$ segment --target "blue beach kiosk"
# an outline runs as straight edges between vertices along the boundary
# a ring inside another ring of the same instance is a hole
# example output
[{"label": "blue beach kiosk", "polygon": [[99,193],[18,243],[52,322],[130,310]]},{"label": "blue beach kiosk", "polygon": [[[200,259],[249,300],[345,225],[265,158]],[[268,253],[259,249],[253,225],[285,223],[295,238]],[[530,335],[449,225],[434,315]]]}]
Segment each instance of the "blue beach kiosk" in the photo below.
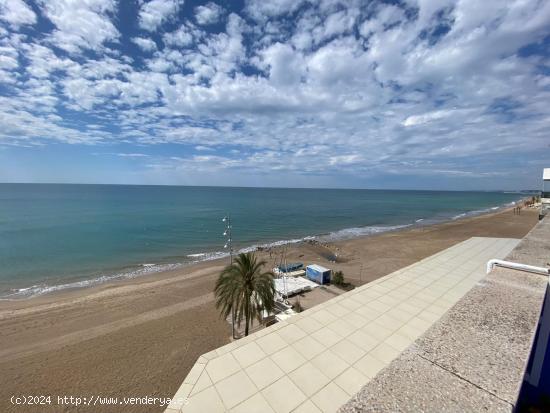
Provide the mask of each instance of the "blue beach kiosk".
[{"label": "blue beach kiosk", "polygon": [[310,280],[322,285],[323,284],[330,283],[331,275],[331,270],[316,264],[306,266],[306,277]]}]

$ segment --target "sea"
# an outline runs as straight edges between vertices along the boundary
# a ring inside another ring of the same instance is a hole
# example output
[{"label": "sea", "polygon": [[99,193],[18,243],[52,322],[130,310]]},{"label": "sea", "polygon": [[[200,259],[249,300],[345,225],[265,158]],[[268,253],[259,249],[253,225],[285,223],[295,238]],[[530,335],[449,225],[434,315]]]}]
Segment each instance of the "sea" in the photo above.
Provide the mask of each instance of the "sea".
[{"label": "sea", "polygon": [[526,196],[522,193],[504,192],[415,191],[395,190],[258,188],[63,184],[0,184],[0,300],[22,299],[61,290],[96,285],[103,282],[137,277],[198,262],[228,256],[225,216],[230,218],[233,247],[235,251],[252,251],[260,246],[281,245],[310,239],[333,241],[457,219],[498,210]]}]

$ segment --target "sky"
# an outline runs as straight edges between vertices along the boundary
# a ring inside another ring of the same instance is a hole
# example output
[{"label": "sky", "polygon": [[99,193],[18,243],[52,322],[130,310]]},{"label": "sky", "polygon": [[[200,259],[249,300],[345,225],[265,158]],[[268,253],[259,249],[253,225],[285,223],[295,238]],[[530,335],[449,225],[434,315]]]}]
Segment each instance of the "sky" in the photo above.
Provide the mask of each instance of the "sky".
[{"label": "sky", "polygon": [[542,0],[487,1],[411,0],[394,1],[258,0],[234,1],[127,0],[0,0],[0,182],[42,182],[356,188],[483,190],[540,189],[542,168],[550,165],[550,2]]}]

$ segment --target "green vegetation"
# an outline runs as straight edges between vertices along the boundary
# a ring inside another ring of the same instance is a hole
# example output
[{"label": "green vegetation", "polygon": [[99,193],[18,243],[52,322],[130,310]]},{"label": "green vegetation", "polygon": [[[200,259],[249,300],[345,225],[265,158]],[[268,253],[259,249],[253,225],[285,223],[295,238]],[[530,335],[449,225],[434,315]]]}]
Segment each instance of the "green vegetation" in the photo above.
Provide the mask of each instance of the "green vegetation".
[{"label": "green vegetation", "polygon": [[342,271],[335,271],[332,277],[332,283],[338,286],[344,286],[345,284],[344,276]]},{"label": "green vegetation", "polygon": [[247,253],[238,255],[232,264],[226,267],[221,273],[218,279],[214,290],[216,298],[216,306],[220,311],[222,316],[226,318],[231,314],[235,314],[235,320],[239,326],[244,318],[245,324],[245,336],[249,334],[250,324],[253,318],[257,318],[260,323],[263,310],[272,311],[274,307],[274,298],[275,290],[273,282],[273,274],[269,272],[263,272],[262,267],[267,263],[263,261],[258,261],[253,253]]}]

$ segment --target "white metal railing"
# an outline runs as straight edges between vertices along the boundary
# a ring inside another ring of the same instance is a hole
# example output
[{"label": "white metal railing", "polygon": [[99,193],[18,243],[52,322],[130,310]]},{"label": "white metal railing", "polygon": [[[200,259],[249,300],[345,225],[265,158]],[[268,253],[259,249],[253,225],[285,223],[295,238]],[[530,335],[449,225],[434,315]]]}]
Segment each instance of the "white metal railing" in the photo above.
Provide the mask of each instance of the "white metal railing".
[{"label": "white metal railing", "polygon": [[502,260],[498,259],[492,259],[487,262],[487,266],[486,273],[489,274],[495,266],[498,266],[506,268],[534,273],[545,275],[550,275],[550,268],[539,267],[507,261]]}]

